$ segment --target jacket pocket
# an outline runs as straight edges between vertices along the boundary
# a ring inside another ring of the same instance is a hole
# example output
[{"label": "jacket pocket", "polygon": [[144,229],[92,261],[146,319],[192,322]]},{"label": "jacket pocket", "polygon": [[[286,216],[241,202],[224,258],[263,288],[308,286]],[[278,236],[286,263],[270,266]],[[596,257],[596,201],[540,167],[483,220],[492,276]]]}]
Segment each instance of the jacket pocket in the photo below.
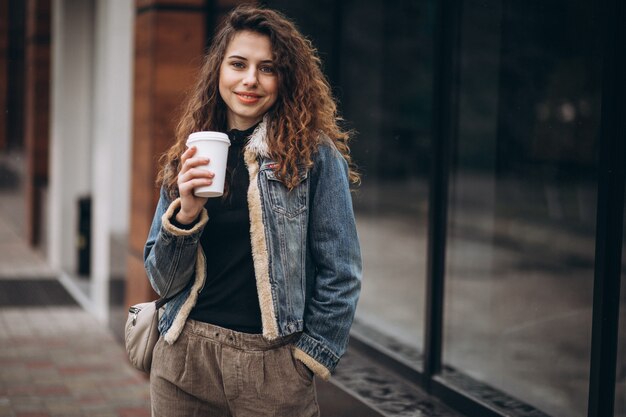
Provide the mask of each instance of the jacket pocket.
[{"label": "jacket pocket", "polygon": [[306,192],[308,173],[307,171],[301,171],[298,185],[290,191],[277,177],[275,173],[272,169],[267,169],[261,172],[263,173],[262,178],[264,179],[271,207],[275,212],[283,214],[289,217],[294,217],[305,211],[307,207],[307,194]]}]

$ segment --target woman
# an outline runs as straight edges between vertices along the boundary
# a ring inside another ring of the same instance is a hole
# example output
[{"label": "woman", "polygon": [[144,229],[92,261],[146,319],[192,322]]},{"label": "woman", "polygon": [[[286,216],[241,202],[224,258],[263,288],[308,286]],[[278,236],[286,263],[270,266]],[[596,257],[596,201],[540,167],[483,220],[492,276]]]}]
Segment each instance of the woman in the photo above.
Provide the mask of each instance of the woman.
[{"label": "woman", "polygon": [[[285,17],[273,11],[245,6],[236,9],[228,16],[215,37],[177,131],[177,141],[164,156],[160,176],[161,194],[144,253],[146,271],[156,292],[163,297],[176,295],[166,306],[158,327],[162,335],[154,350],[151,374],[153,416],[319,416],[313,376],[328,379],[346,348],[360,288],[361,260],[349,188],[350,182],[356,183],[360,177],[351,169],[347,143],[348,135],[338,127],[336,107],[313,47]],[[209,130],[227,132],[231,140],[227,168],[227,185],[224,197],[209,199],[194,196],[193,188],[212,183],[213,174],[197,167],[211,161],[195,156],[196,149],[184,146],[190,132]]]}]

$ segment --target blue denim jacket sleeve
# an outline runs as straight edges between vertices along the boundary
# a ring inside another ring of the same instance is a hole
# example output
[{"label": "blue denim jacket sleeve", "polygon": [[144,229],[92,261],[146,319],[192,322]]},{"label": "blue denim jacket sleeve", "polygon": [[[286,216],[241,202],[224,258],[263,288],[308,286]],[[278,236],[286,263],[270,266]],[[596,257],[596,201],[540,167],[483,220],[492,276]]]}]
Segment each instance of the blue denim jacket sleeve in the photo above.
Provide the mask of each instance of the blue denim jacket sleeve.
[{"label": "blue denim jacket sleeve", "polygon": [[315,271],[311,294],[305,307],[304,332],[295,345],[297,357],[322,378],[328,378],[347,348],[349,333],[360,292],[362,267],[361,256],[348,180],[348,167],[346,161],[334,146],[322,145],[312,168],[310,190],[308,243]]},{"label": "blue denim jacket sleeve", "polygon": [[181,229],[173,225],[170,220],[180,205],[180,199],[171,201],[165,190],[161,188],[160,196],[144,250],[144,258],[145,268],[152,287],[162,297],[172,296],[186,287],[194,276],[197,256],[197,249],[200,236],[208,220],[208,216],[205,208],[200,215],[200,220],[190,229]]}]

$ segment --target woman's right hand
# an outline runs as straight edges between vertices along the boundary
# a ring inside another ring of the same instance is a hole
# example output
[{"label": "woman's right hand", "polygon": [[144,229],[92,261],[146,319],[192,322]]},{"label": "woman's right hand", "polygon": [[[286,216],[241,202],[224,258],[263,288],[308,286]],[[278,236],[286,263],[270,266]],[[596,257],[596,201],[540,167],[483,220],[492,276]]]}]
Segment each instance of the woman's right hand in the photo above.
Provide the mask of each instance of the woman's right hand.
[{"label": "woman's right hand", "polygon": [[195,221],[208,199],[207,197],[196,197],[193,192],[194,188],[207,185],[211,185],[214,175],[212,172],[197,167],[209,163],[209,158],[194,157],[198,149],[192,146],[185,151],[181,157],[181,169],[178,175],[178,186],[181,203],[181,208],[176,215],[176,221],[182,224],[190,224]]}]

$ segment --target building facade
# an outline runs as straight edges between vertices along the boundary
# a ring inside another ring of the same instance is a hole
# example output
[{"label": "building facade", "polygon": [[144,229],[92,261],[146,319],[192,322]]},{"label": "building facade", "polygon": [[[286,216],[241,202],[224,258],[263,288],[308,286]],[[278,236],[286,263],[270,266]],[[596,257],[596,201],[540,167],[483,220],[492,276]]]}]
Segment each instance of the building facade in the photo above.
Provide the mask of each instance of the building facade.
[{"label": "building facade", "polygon": [[[363,288],[350,348],[360,351],[469,416],[626,417],[626,298],[619,288],[626,279],[624,217],[626,114],[626,7],[621,0],[523,0],[320,0],[315,2],[270,0],[259,2],[291,17],[318,49],[347,127],[356,131],[351,151],[364,179],[353,198],[364,259]],[[153,297],[143,269],[142,250],[159,193],[155,185],[158,157],[170,146],[180,105],[218,21],[241,0],[30,0],[26,2],[0,0],[0,92],[5,108],[0,148],[19,150],[26,163],[25,190],[26,236],[44,249],[68,289],[105,322],[118,329],[126,305]]]}]

